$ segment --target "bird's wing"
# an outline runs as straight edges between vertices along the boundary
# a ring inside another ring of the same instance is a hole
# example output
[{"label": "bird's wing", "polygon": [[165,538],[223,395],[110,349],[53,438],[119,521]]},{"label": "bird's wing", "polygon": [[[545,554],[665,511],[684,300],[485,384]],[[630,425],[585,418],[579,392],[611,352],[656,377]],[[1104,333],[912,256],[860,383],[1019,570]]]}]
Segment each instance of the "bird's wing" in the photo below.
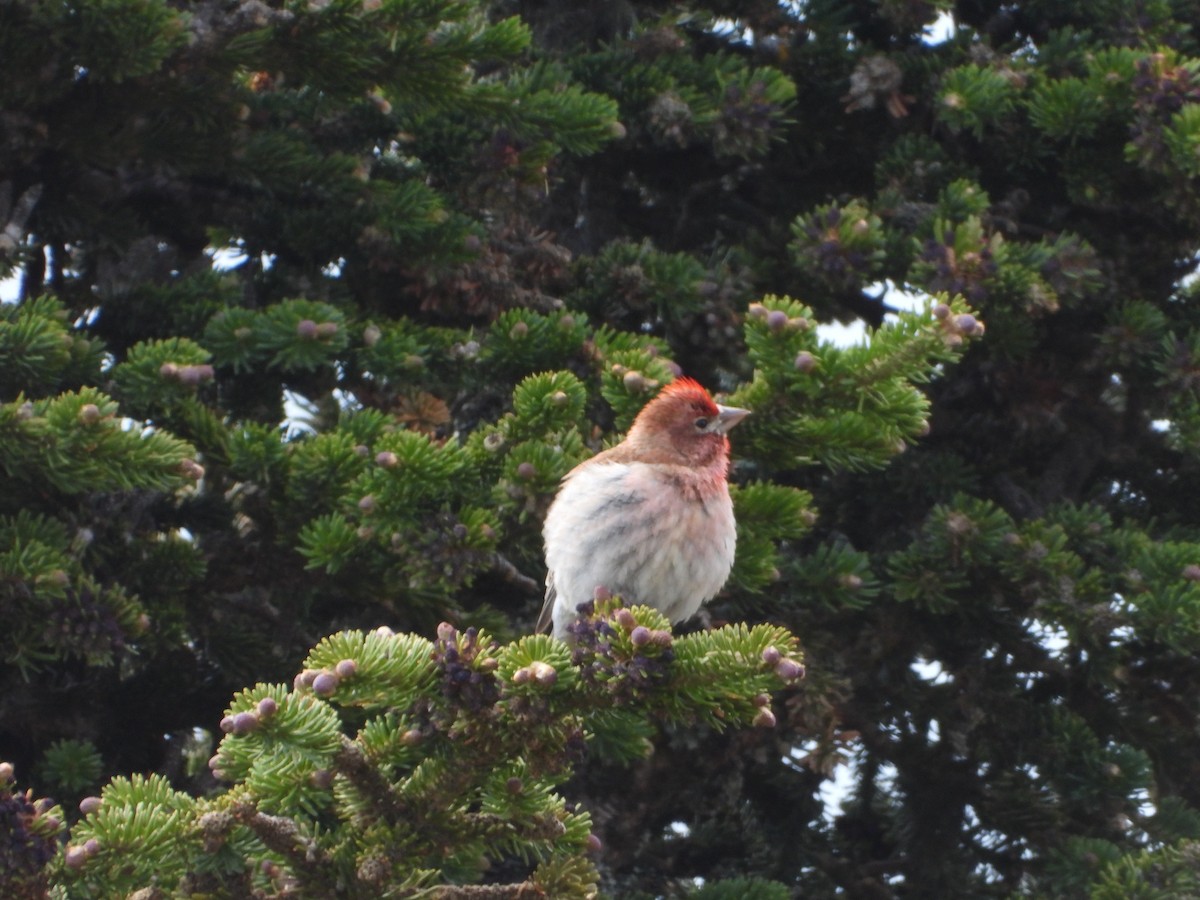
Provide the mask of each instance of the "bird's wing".
[{"label": "bird's wing", "polygon": [[546,580],[546,586],[545,599],[535,627],[535,634],[549,632],[553,623],[553,612],[557,593],[554,586],[553,572],[548,572]]}]

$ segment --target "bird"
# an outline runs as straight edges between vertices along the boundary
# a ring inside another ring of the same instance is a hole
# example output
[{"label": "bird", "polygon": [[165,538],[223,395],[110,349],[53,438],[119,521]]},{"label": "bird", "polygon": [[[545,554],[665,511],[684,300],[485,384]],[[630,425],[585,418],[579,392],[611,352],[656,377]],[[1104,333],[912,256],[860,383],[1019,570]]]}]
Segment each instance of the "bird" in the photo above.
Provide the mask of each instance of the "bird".
[{"label": "bird", "polygon": [[678,377],[642,408],[623,441],[577,465],[565,476],[544,520],[543,535],[547,571],[545,599],[535,630],[566,638],[582,604],[592,601],[599,590],[620,596],[626,605],[654,606],[674,624],[690,618],[723,587],[732,568],[736,545],[736,527],[728,482],[730,442],[727,433],[750,413],[745,409],[718,405],[705,388],[692,378]]}]

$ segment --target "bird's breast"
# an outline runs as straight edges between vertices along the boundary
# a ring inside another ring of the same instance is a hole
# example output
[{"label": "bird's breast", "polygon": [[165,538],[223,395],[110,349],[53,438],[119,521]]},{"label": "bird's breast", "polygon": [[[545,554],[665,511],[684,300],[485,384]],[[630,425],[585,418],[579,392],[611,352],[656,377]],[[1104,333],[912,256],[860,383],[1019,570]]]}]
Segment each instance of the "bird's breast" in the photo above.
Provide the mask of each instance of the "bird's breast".
[{"label": "bird's breast", "polygon": [[732,565],[737,535],[726,480],[683,467],[642,464],[608,463],[583,467],[570,475],[548,513],[545,525],[547,560],[566,610],[590,599],[596,586],[603,586],[630,602],[655,606],[675,622],[689,617],[723,586]]}]

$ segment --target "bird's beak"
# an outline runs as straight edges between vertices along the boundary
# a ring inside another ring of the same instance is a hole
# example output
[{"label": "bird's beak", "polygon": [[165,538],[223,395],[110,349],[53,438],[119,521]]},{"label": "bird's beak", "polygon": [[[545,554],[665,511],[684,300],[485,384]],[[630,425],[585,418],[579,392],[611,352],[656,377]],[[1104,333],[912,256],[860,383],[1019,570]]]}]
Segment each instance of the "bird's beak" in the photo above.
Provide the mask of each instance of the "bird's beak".
[{"label": "bird's beak", "polygon": [[722,406],[718,404],[717,408],[719,412],[715,423],[712,430],[717,433],[725,434],[747,416],[750,415],[750,411],[745,409]]}]

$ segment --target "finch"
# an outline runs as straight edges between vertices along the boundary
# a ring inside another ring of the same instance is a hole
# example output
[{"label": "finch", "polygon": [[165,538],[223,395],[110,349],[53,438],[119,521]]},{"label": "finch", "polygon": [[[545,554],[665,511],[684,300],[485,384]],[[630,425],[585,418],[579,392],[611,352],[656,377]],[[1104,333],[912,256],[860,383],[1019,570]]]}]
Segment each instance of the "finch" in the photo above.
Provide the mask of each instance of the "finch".
[{"label": "finch", "polygon": [[598,587],[621,596],[626,603],[657,607],[673,624],[689,618],[722,588],[730,572],[735,555],[736,529],[728,483],[729,455],[728,431],[750,413],[746,410],[718,405],[698,382],[682,377],[666,387],[640,411],[624,440],[577,466],[567,474],[547,514],[543,530],[547,573],[545,601],[537,626],[539,633],[553,624],[554,636],[565,637],[580,605],[593,600]]}]

